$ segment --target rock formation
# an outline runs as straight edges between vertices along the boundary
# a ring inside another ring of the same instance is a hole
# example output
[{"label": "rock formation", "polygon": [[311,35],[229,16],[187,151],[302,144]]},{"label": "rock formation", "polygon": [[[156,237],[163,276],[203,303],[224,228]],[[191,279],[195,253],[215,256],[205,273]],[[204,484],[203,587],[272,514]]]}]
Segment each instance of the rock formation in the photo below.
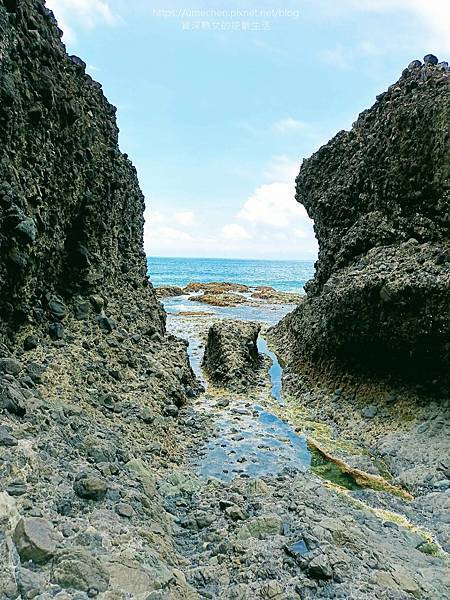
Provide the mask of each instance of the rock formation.
[{"label": "rock formation", "polygon": [[391,375],[408,383],[430,384],[434,390],[447,385],[450,368],[450,195],[449,189],[450,147],[449,113],[450,109],[449,68],[430,54],[423,65],[419,60],[411,63],[399,80],[378,97],[373,107],[363,112],[350,131],[343,131],[302,164],[298,178],[296,200],[304,205],[314,222],[320,249],[315,278],[307,285],[307,300],[277,328],[276,337],[290,345],[292,362],[314,365],[315,369],[370,373],[385,378]]},{"label": "rock formation", "polygon": [[147,278],[143,242],[143,198],[132,163],[119,150],[115,110],[102,94],[101,87],[87,75],[82,60],[67,55],[53,16],[41,0],[0,0],[0,481],[0,598],[89,598],[108,591],[115,597],[146,598],[161,587],[180,599],[188,593],[171,537],[172,517],[165,511],[155,483],[163,459],[168,466],[177,457],[172,442],[180,426],[174,418],[188,397],[195,395],[197,385],[188,361],[186,343],[165,333],[165,315]]},{"label": "rock formation", "polygon": [[236,391],[244,391],[251,384],[256,383],[257,371],[261,361],[257,347],[257,340],[261,327],[259,323],[223,320],[213,324],[209,330],[203,365],[213,382]]},{"label": "rock formation", "polygon": [[[146,265],[142,242],[144,201],[133,165],[119,149],[115,109],[105,98],[98,83],[85,73],[85,64],[80,58],[67,55],[51,12],[38,0],[3,0],[0,4],[0,38],[1,60],[0,91],[0,332],[7,340],[12,338],[20,326],[30,324],[41,330],[64,319],[67,312],[101,312],[105,299],[112,303],[119,294],[122,305],[127,299],[139,307],[140,315],[155,332],[163,333],[165,319],[146,275]],[[58,336],[57,327],[49,333]]]}]

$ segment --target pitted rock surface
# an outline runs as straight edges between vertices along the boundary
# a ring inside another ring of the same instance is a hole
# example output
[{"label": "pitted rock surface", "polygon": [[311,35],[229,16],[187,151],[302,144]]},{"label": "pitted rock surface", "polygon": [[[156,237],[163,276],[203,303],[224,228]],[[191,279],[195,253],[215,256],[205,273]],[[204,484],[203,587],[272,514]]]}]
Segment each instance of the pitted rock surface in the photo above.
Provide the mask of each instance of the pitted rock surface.
[{"label": "pitted rock surface", "polygon": [[0,41],[1,63],[0,88],[0,286],[0,334],[10,339],[20,325],[31,323],[36,328],[49,321],[52,339],[63,339],[61,323],[80,300],[96,293],[108,298],[128,296],[140,301],[143,317],[159,332],[163,332],[164,316],[146,276],[146,262],[143,246],[143,218],[144,200],[133,164],[119,149],[115,107],[110,104],[102,93],[101,86],[85,73],[84,61],[67,55],[53,16],[41,0],[0,3]]},{"label": "pitted rock surface", "polygon": [[390,374],[439,388],[448,387],[450,368],[450,247],[450,198],[449,183],[450,161],[449,124],[450,90],[448,65],[427,58],[425,64],[415,61],[403,73],[399,81],[378,97],[374,106],[362,113],[350,131],[343,131],[303,163],[297,182],[296,200],[303,204],[314,222],[320,249],[315,278],[308,284],[307,300],[278,327],[278,338],[284,338],[291,347],[293,357],[325,368],[330,365],[355,371],[380,373],[384,377]]},{"label": "pitted rock surface", "polygon": [[223,386],[241,391],[256,381],[257,372],[260,365],[260,358],[257,347],[257,340],[261,327],[258,323],[223,320],[212,325],[209,331],[203,362],[204,366],[212,381]]}]

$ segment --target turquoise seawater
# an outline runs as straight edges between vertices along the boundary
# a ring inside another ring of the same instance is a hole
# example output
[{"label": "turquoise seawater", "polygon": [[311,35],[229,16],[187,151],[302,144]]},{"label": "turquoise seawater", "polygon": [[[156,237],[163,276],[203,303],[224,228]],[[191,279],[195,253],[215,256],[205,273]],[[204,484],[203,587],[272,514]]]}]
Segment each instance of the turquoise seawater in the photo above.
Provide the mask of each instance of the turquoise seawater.
[{"label": "turquoise seawater", "polygon": [[257,260],[195,258],[174,258],[148,257],[148,269],[151,280],[154,286],[173,285],[182,287],[192,282],[228,282],[245,284],[251,286],[267,285],[281,291],[300,292],[307,281],[314,276],[314,261]]}]

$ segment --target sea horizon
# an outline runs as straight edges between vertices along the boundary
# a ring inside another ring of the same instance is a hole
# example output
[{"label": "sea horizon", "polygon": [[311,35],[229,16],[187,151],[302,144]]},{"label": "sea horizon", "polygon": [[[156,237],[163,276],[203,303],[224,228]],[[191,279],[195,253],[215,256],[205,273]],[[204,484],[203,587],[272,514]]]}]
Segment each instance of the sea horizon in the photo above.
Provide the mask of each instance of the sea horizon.
[{"label": "sea horizon", "polygon": [[313,277],[315,260],[271,259],[248,259],[222,258],[161,257],[151,256],[147,257],[148,271],[151,282],[157,287],[167,285],[183,287],[193,282],[227,282],[245,284],[250,287],[269,286],[281,291],[290,292],[303,292],[305,283]]}]

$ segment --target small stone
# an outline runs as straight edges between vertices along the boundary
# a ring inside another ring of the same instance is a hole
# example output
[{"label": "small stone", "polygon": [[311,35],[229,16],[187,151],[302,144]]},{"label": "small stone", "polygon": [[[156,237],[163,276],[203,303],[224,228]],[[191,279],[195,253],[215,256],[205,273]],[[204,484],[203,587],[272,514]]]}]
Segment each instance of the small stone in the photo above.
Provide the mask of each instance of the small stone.
[{"label": "small stone", "polygon": [[196,524],[199,530],[200,529],[204,529],[208,527],[214,523],[216,519],[216,517],[213,513],[209,513],[202,511],[200,511],[196,514],[195,519]]},{"label": "small stone", "polygon": [[11,375],[16,376],[22,371],[23,367],[22,363],[16,359],[12,358],[0,358],[0,373],[8,374]]},{"label": "small stone", "polygon": [[19,591],[21,594],[21,598],[25,598],[30,599],[34,598],[40,594],[45,585],[45,579],[43,575],[22,567],[18,567],[16,570],[16,578]]},{"label": "small stone", "polygon": [[28,335],[24,340],[23,346],[25,351],[30,351],[34,349],[38,346],[39,342],[39,340],[37,336],[33,335]]},{"label": "small stone", "polygon": [[111,333],[117,326],[116,321],[113,319],[109,317],[103,316],[98,316],[97,319],[98,324],[101,329],[109,333]]},{"label": "small stone", "polygon": [[177,417],[179,412],[179,410],[177,406],[173,405],[168,405],[167,407],[166,405],[164,412],[165,416],[172,417]]},{"label": "small stone", "polygon": [[438,62],[438,58],[435,55],[431,54],[429,54],[425,56],[423,60],[424,60],[425,65],[437,65],[439,61]]},{"label": "small stone", "polygon": [[284,592],[282,587],[278,581],[274,580],[270,580],[262,585],[259,593],[260,597],[266,599],[270,600],[275,599],[281,599]]},{"label": "small stone", "polygon": [[130,504],[124,503],[119,503],[115,506],[115,510],[118,515],[123,517],[130,518],[132,517],[134,513],[134,509],[133,508]]},{"label": "small stone", "polygon": [[58,320],[62,320],[67,314],[67,308],[64,303],[60,300],[56,298],[52,298],[48,304],[48,309],[51,315]]},{"label": "small stone", "polygon": [[54,341],[63,339],[64,335],[64,327],[61,323],[57,322],[56,322],[49,325],[48,330],[50,336],[53,341],[54,339]]},{"label": "small stone", "polygon": [[42,376],[46,369],[46,366],[40,363],[36,362],[32,362],[27,365],[27,370],[30,380],[36,384],[42,384],[43,380]]},{"label": "small stone", "polygon": [[18,481],[20,480],[11,482],[6,486],[5,491],[11,496],[20,496],[25,494],[27,490],[27,486],[25,482],[23,481]]},{"label": "small stone", "polygon": [[26,401],[25,397],[19,388],[15,385],[4,380],[0,382],[0,407],[5,409],[12,414],[22,417],[26,414]]},{"label": "small stone", "polygon": [[253,518],[242,525],[238,533],[238,537],[241,539],[248,539],[250,538],[263,539],[267,536],[280,535],[283,533],[283,522],[277,515],[264,515]]},{"label": "small stone", "polygon": [[375,417],[378,412],[378,408],[374,405],[369,405],[371,406],[364,407],[361,412],[362,416],[367,419],[371,419]]},{"label": "small stone", "polygon": [[19,520],[14,533],[13,539],[20,557],[24,561],[32,560],[31,561],[38,564],[44,563],[51,559],[55,553],[56,549],[56,544],[54,540],[54,532],[53,528],[49,522],[42,518],[36,517],[31,517]]},{"label": "small stone", "polygon": [[79,57],[75,55],[70,55],[69,58],[73,63],[74,64],[82,70],[84,71],[86,68],[86,63]]},{"label": "small stone", "polygon": [[234,505],[225,509],[225,511],[226,515],[234,521],[244,520],[248,518],[248,514],[236,505]]},{"label": "small stone", "polygon": [[37,231],[35,223],[32,218],[25,218],[16,226],[15,231],[25,242],[32,243],[35,241],[37,235]]},{"label": "small stone", "polygon": [[82,297],[77,297],[74,301],[74,315],[77,320],[84,320],[88,318],[90,313],[91,306],[90,302],[86,299]]},{"label": "small stone", "polygon": [[308,569],[308,575],[314,579],[323,580],[331,579],[333,574],[327,557],[325,554],[321,554],[314,558],[309,564]]},{"label": "small stone", "polygon": [[89,297],[90,302],[94,309],[98,312],[100,312],[106,304],[104,299],[99,295],[93,295]]},{"label": "small stone", "polygon": [[410,70],[420,68],[422,67],[422,62],[419,60],[414,60],[408,65],[408,69]]},{"label": "small stone", "polygon": [[105,480],[99,478],[93,477],[83,477],[74,483],[73,487],[76,494],[80,497],[84,499],[89,499],[97,501],[103,500],[105,496],[108,489],[108,486]]},{"label": "small stone", "polygon": [[154,412],[147,407],[144,406],[140,411],[140,415],[141,420],[148,424],[154,423],[153,422],[156,416]]},{"label": "small stone", "polygon": [[109,583],[109,575],[98,559],[83,550],[74,549],[76,550],[67,550],[63,552],[55,559],[52,571],[52,581],[65,589],[73,589],[96,595],[107,590]]},{"label": "small stone", "polygon": [[12,435],[10,433],[5,427],[0,427],[0,446],[7,447],[13,447],[18,445],[18,442],[16,438]]}]

